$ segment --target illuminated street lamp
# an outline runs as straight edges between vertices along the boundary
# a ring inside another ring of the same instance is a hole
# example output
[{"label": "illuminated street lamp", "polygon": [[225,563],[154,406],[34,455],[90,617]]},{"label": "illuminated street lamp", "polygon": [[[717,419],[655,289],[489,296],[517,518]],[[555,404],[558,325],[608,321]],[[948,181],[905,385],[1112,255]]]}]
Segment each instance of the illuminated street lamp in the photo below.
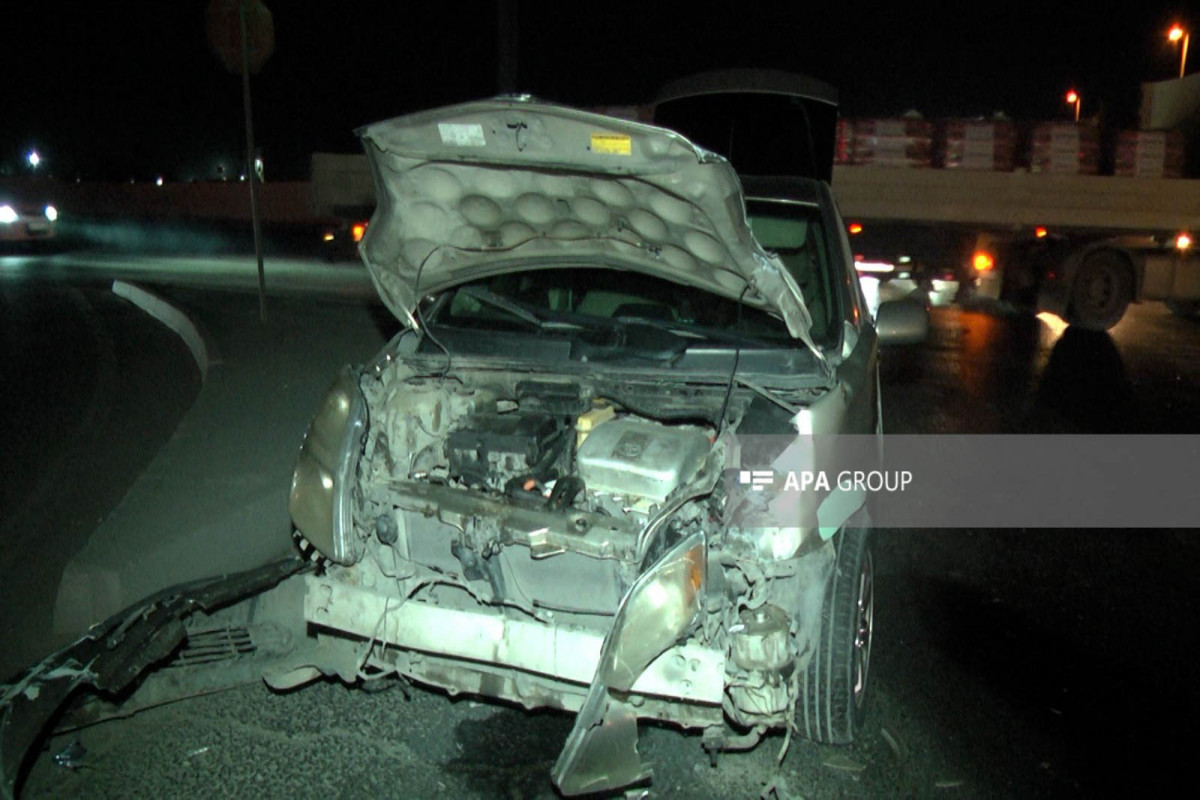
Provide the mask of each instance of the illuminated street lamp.
[{"label": "illuminated street lamp", "polygon": [[36,170],[42,160],[40,156],[36,150],[31,150],[26,157],[27,162],[30,166],[32,168]]},{"label": "illuminated street lamp", "polygon": [[1074,105],[1074,119],[1077,124],[1080,118],[1081,98],[1079,94],[1073,89],[1068,91],[1065,98],[1068,105]]},{"label": "illuminated street lamp", "polygon": [[1179,42],[1182,40],[1179,77],[1183,78],[1185,73],[1186,63],[1190,34],[1180,24],[1176,24],[1171,27],[1167,35],[1170,42]]}]

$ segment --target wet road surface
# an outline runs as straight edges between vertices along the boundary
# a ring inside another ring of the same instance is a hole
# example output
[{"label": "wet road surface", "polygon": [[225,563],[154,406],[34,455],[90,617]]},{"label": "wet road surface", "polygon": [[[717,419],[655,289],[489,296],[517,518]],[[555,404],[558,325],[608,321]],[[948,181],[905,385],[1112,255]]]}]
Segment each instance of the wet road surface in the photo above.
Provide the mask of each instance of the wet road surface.
[{"label": "wet road surface", "polygon": [[[1193,589],[1200,537],[1193,531],[879,531],[876,538],[878,606],[870,717],[860,742],[846,748],[817,746],[796,738],[780,768],[775,760],[784,740],[777,735],[747,754],[728,754],[711,770],[696,737],[644,725],[640,751],[655,765],[654,791],[660,796],[758,797],[772,779],[794,796],[1021,796],[1155,791],[1186,773],[1198,698],[1190,669],[1200,646],[1193,621],[1200,610]],[[374,796],[553,797],[546,775],[572,722],[567,716],[526,712],[408,687],[370,693],[325,683],[281,695],[257,685],[170,706],[54,739],[30,775],[26,796],[209,796],[252,792],[268,796]],[[1111,334],[1086,334],[1015,314],[936,310],[932,338],[922,347],[885,354],[885,429],[892,433],[1089,432],[1196,432],[1200,376],[1200,325],[1173,317],[1158,303],[1135,307]],[[48,756],[78,737],[88,751],[74,770],[54,766]]]}]

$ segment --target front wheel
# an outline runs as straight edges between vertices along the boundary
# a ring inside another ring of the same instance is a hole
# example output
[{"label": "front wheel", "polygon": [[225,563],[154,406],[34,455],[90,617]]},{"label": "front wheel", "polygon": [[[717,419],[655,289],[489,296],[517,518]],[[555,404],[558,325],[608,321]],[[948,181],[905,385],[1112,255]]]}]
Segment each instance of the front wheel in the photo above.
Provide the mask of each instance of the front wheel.
[{"label": "front wheel", "polygon": [[1099,250],[1089,255],[1081,265],[1072,284],[1068,323],[1090,330],[1102,331],[1113,327],[1123,316],[1134,295],[1134,285],[1131,267],[1126,258],[1113,250]]},{"label": "front wheel", "polygon": [[797,726],[810,739],[822,743],[847,744],[856,739],[865,719],[871,648],[874,625],[874,567],[868,529],[847,528],[839,536],[835,568],[827,589],[817,650],[801,678]]}]

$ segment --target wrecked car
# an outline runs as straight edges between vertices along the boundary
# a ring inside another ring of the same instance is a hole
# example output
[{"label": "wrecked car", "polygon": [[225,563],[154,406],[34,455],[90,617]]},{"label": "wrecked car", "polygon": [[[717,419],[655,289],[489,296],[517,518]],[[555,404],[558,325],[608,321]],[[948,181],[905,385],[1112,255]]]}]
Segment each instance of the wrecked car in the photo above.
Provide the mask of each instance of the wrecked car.
[{"label": "wrecked car", "polygon": [[866,310],[841,220],[827,184],[815,178],[740,178],[726,159],[662,128],[514,98],[465,104],[380,122],[359,131],[371,164],[379,203],[359,249],[382,299],[405,327],[371,363],[341,372],[310,426],[295,470],[289,505],[300,547],[318,567],[303,577],[308,641],[291,663],[267,676],[272,687],[289,688],[325,675],[356,683],[397,675],[444,691],[575,713],[577,719],[550,776],[565,796],[615,789],[650,777],[637,752],[638,720],[658,720],[698,732],[709,753],[752,747],[769,729],[793,731],[820,742],[849,743],[864,724],[874,613],[872,552],[860,494],[835,489],[774,524],[742,525],[730,505],[742,472],[739,435],[879,434],[878,327],[896,342],[914,335],[910,319],[883,306],[877,323]]}]

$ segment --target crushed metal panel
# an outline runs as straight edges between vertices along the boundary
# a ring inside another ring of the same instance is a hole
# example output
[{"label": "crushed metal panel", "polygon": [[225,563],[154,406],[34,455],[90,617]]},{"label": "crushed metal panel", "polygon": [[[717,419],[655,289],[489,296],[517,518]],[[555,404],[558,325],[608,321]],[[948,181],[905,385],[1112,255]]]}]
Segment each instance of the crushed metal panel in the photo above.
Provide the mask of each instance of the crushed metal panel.
[{"label": "crushed metal panel", "polygon": [[[585,686],[591,682],[595,674],[604,638],[603,633],[570,626],[507,618],[497,613],[460,611],[413,601],[398,603],[393,599],[323,577],[306,577],[305,616],[312,623],[374,640],[382,644],[468,660],[486,662],[551,676]],[[632,693],[681,699],[692,702],[720,705],[724,688],[724,653],[690,643],[669,649],[654,661],[632,686]]]}]

